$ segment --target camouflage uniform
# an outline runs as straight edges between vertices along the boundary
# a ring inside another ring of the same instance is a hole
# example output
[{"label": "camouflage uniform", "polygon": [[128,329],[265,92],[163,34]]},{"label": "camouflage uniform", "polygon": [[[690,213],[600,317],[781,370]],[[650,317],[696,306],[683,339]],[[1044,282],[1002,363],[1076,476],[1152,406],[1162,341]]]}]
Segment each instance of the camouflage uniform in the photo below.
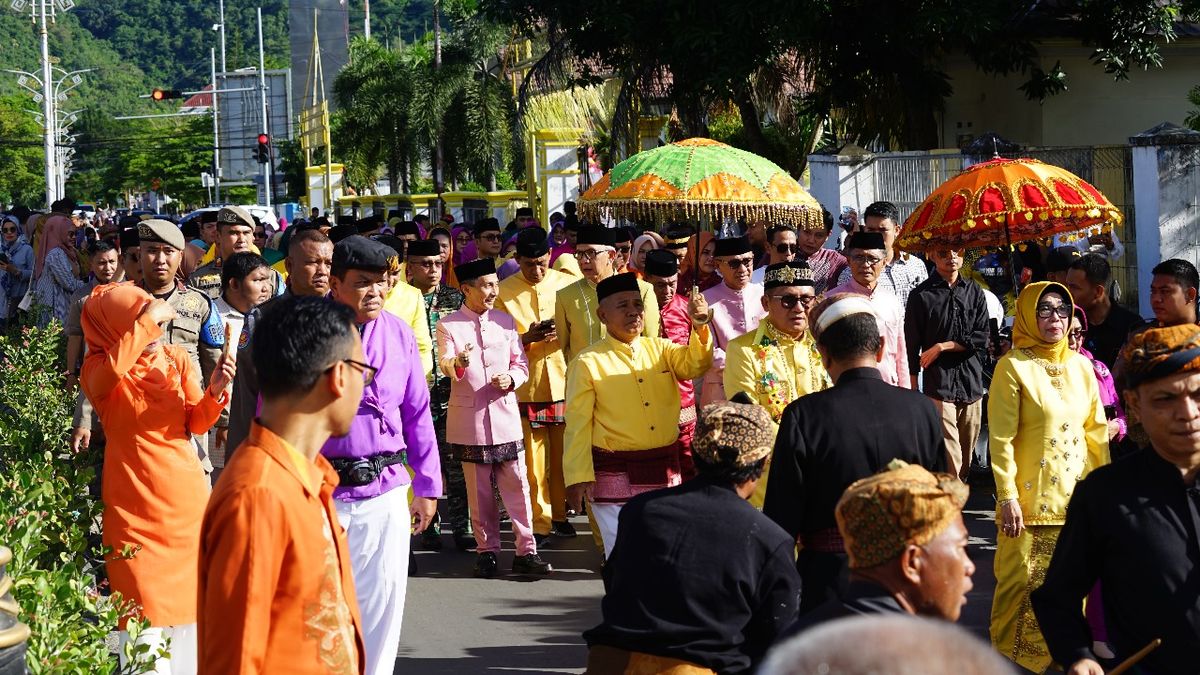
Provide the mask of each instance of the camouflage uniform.
[{"label": "camouflage uniform", "polygon": [[[460,460],[454,456],[446,439],[447,411],[451,385],[450,378],[442,375],[437,365],[439,358],[435,333],[437,321],[442,317],[458,310],[464,302],[464,295],[458,290],[439,285],[433,292],[424,295],[425,304],[432,343],[434,369],[426,375],[430,389],[430,407],[441,458],[441,465],[445,481],[448,507],[447,524],[450,530],[458,534],[466,535],[471,532],[469,512],[467,502],[465,481]],[[434,532],[433,536],[440,534],[440,523],[436,522],[430,529]]]}]

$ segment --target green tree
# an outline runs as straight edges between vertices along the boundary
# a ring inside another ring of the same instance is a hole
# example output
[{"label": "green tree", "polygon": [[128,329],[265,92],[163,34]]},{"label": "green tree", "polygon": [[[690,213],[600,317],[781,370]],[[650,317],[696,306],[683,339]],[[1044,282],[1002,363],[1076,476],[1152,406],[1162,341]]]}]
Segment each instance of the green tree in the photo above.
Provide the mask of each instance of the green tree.
[{"label": "green tree", "polygon": [[39,207],[43,202],[45,187],[43,171],[44,157],[41,128],[30,114],[25,111],[26,105],[18,96],[0,96],[0,168],[0,203],[15,203]]}]

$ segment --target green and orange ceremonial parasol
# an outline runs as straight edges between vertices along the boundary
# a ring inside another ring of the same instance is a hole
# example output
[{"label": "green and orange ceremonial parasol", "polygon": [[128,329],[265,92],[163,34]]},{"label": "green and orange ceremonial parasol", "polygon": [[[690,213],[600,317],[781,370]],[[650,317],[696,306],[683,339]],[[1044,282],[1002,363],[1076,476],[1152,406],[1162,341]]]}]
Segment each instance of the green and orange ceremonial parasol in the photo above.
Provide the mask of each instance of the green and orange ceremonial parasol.
[{"label": "green and orange ceremonial parasol", "polygon": [[1067,170],[1032,159],[1010,159],[997,158],[971,166],[942,184],[919,205],[905,221],[896,243],[903,250],[914,252],[939,248],[966,249],[1003,246],[1065,234],[1084,235],[1095,232],[1108,232],[1123,220],[1121,213],[1097,188]]},{"label": "green and orange ceremonial parasol", "polygon": [[705,219],[719,221],[726,218],[743,218],[748,221],[763,219],[775,223],[785,223],[808,229],[823,228],[821,207],[813,197],[779,166],[755,154],[706,138],[692,138],[639,153],[621,162],[584,193],[580,205],[581,215],[591,219],[606,216],[636,221],[695,220]]}]

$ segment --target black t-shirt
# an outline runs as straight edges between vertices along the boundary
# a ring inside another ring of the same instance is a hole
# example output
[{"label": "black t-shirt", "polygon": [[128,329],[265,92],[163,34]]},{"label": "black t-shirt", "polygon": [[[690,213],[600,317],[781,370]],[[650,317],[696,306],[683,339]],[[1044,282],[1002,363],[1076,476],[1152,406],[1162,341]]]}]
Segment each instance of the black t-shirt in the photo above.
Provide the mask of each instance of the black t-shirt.
[{"label": "black t-shirt", "polygon": [[1113,369],[1120,350],[1126,341],[1131,331],[1145,322],[1141,317],[1119,305],[1113,304],[1104,322],[1099,324],[1089,323],[1084,347],[1098,360]]}]

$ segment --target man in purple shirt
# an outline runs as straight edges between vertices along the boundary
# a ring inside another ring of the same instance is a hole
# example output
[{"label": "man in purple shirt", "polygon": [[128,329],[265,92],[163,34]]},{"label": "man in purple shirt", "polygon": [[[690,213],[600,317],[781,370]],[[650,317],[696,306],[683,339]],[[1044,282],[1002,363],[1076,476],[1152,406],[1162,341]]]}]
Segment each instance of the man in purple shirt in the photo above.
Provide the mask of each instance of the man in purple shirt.
[{"label": "man in purple shirt", "polygon": [[[339,473],[339,487],[333,492],[341,525],[346,529],[366,648],[366,673],[373,675],[392,674],[398,649],[405,597],[411,533],[420,533],[430,524],[442,491],[440,460],[429,405],[429,392],[413,332],[402,320],[382,310],[387,286],[388,257],[395,254],[387,246],[356,234],[340,241],[334,249],[330,282],[332,299],[354,308],[366,358],[364,395],[348,435],[327,441],[321,451]],[[410,481],[414,494],[411,505],[407,502]],[[411,482],[405,463],[414,471]]]}]

